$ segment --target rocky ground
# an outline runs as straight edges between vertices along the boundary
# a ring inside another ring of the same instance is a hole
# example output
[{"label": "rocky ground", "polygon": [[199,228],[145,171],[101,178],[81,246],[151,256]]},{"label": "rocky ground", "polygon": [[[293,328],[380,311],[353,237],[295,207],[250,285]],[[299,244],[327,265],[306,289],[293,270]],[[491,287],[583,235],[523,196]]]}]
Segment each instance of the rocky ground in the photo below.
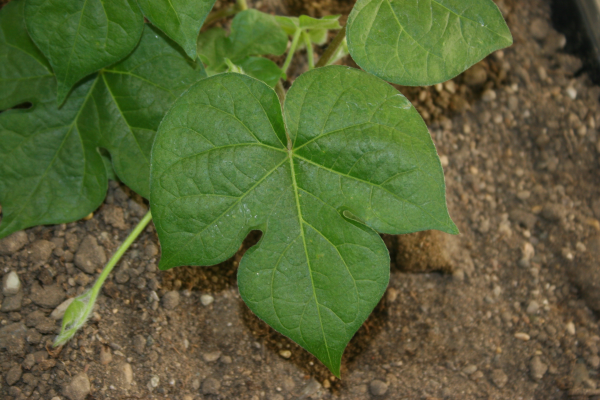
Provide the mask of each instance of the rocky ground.
[{"label": "rocky ground", "polygon": [[[142,200],[114,182],[104,205],[85,221],[30,229],[0,240],[0,273],[3,279],[0,300],[0,398],[5,399],[268,399],[600,399],[600,326],[600,172],[599,165],[600,89],[584,74],[578,74],[582,60],[563,51],[567,38],[550,27],[550,6],[539,0],[520,2],[505,0],[499,3],[515,38],[515,45],[486,59],[452,81],[429,88],[401,88],[427,120],[445,169],[450,213],[462,232],[457,238],[435,232],[384,237],[392,256],[392,277],[385,297],[348,347],[340,381],[332,377],[320,363],[285,338],[272,331],[248,311],[236,292],[235,271],[243,252],[258,240],[259,233],[252,234],[235,258],[211,268],[180,268],[162,273],[156,269],[160,248],[152,225],[146,229],[109,278],[90,321],[72,341],[57,350],[50,346],[59,328],[66,300],[88,289],[106,261],[147,210]],[[350,1],[290,2],[290,9],[316,15],[348,11]],[[268,11],[275,1],[264,1],[257,5]]]}]

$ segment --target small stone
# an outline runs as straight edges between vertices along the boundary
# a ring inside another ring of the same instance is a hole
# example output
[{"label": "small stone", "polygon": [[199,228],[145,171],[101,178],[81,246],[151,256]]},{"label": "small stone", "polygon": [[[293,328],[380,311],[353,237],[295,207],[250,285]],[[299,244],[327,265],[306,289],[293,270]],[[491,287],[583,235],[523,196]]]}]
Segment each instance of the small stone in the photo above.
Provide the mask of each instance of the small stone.
[{"label": "small stone", "polygon": [[533,300],[529,302],[529,303],[526,310],[527,314],[536,314],[539,310],[540,307],[538,302],[534,300]]},{"label": "small stone", "polygon": [[522,248],[522,259],[529,260],[531,260],[535,254],[535,250],[533,246],[530,242],[525,242]]},{"label": "small stone", "polygon": [[22,370],[20,365],[15,365],[8,371],[5,377],[6,381],[9,386],[11,386],[18,382],[21,378],[22,374]]},{"label": "small stone", "polygon": [[108,365],[112,360],[112,354],[110,348],[106,346],[102,346],[100,352],[100,363],[103,365]]},{"label": "small stone", "polygon": [[91,389],[89,379],[86,373],[80,373],[73,378],[70,383],[66,385],[63,389],[63,394],[67,397],[72,400],[84,400],[90,392]]},{"label": "small stone", "polygon": [[49,259],[56,245],[52,242],[45,240],[38,240],[32,244],[30,251],[29,258],[30,261],[35,264],[42,264],[48,262]]},{"label": "small stone", "polygon": [[9,256],[12,255],[24,247],[29,241],[27,235],[24,231],[18,231],[0,240],[0,255],[5,255]]},{"label": "small stone", "polygon": [[119,270],[115,275],[115,279],[117,283],[122,284],[127,283],[125,282],[129,281],[130,277],[129,273],[125,270]]},{"label": "small stone", "polygon": [[492,371],[491,377],[492,381],[498,388],[502,389],[506,384],[508,380],[507,376],[502,369],[496,369]]},{"label": "small stone", "polygon": [[203,394],[210,394],[217,395],[221,386],[221,385],[220,381],[215,378],[211,377],[207,377],[202,384],[202,390]]},{"label": "small stone", "polygon": [[280,350],[279,352],[280,356],[286,359],[287,359],[291,358],[292,354],[290,350]]},{"label": "small stone", "polygon": [[574,384],[572,385],[575,387],[581,386],[585,381],[589,379],[589,373],[584,363],[578,363],[574,365],[572,372],[572,376]]},{"label": "small stone", "polygon": [[159,252],[159,248],[158,247],[155,243],[151,242],[146,247],[144,251],[145,256],[149,259],[157,256]]},{"label": "small stone", "polygon": [[210,295],[206,294],[205,294],[201,296],[200,300],[202,305],[207,306],[213,303],[214,301],[214,297]]},{"label": "small stone", "polygon": [[530,374],[531,378],[535,381],[537,381],[541,380],[547,371],[548,370],[548,366],[542,362],[539,356],[535,356],[531,359],[530,368]]},{"label": "small stone", "polygon": [[487,80],[487,71],[482,65],[476,64],[465,72],[463,76],[465,84],[471,86],[476,86],[483,85]]},{"label": "small stone", "polygon": [[169,291],[163,296],[162,301],[163,307],[168,310],[172,310],[176,308],[179,304],[180,296],[179,292],[175,291]]},{"label": "small stone", "polygon": [[46,286],[42,287],[36,282],[32,286],[30,294],[30,299],[36,304],[42,307],[51,309],[55,308],[62,303],[66,296],[65,292],[60,285],[56,284],[50,286]]},{"label": "small stone", "polygon": [[470,375],[477,371],[478,367],[475,365],[468,365],[461,371],[467,375]]},{"label": "small stone", "polygon": [[577,90],[571,86],[570,86],[566,88],[565,91],[567,94],[567,96],[573,100],[575,100],[577,97]]},{"label": "small stone", "polygon": [[104,223],[111,225],[116,228],[123,230],[128,228],[125,222],[123,210],[121,207],[111,204],[105,204],[102,210],[103,217]]},{"label": "small stone", "polygon": [[369,385],[369,389],[370,393],[374,396],[381,396],[385,395],[388,389],[388,385],[384,382],[380,380],[372,380]]},{"label": "small stone", "polygon": [[514,337],[520,340],[527,341],[531,340],[530,339],[530,336],[526,333],[522,332],[519,332],[515,333]]},{"label": "small stone", "polygon": [[123,382],[128,385],[131,385],[133,382],[133,373],[131,365],[128,363],[123,363],[120,368],[122,373],[123,378]]},{"label": "small stone", "polygon": [[94,274],[96,269],[103,267],[107,260],[104,249],[98,244],[96,238],[90,235],[87,235],[80,244],[74,259],[75,265],[83,271],[89,274]]},{"label": "small stone", "polygon": [[543,208],[541,214],[546,220],[553,222],[559,222],[566,214],[565,210],[563,206],[559,204],[547,203]]},{"label": "small stone", "polygon": [[568,322],[565,327],[567,332],[571,335],[575,335],[576,331],[575,326],[573,322]]},{"label": "small stone", "polygon": [[303,387],[300,393],[300,398],[305,398],[310,397],[318,393],[322,386],[316,379],[312,378],[311,378],[307,384]]},{"label": "small stone", "polygon": [[149,384],[152,388],[157,388],[160,382],[160,378],[156,375],[155,375],[151,377]]},{"label": "small stone", "polygon": [[11,271],[4,276],[2,286],[2,293],[6,296],[12,296],[18,293],[21,288],[21,283],[18,275],[15,271]]},{"label": "small stone", "polygon": [[61,303],[58,307],[56,307],[50,315],[50,318],[54,320],[61,320],[70,304],[73,302],[74,298],[69,298]]},{"label": "small stone", "polygon": [[592,355],[587,358],[588,363],[592,368],[597,369],[600,367],[600,357],[597,355]]},{"label": "small stone", "polygon": [[548,35],[550,31],[550,27],[548,23],[545,19],[540,18],[536,18],[532,20],[529,26],[529,30],[531,34],[535,39],[540,40],[544,40]]},{"label": "small stone", "polygon": [[497,97],[497,95],[495,91],[491,89],[488,89],[484,91],[482,95],[482,100],[485,102],[489,102],[494,101]]},{"label": "small stone", "polygon": [[200,384],[201,384],[199,379],[194,379],[192,382],[192,389],[194,390],[198,390],[200,388]]},{"label": "small stone", "polygon": [[134,349],[139,355],[143,355],[145,351],[145,348],[147,343],[146,338],[145,338],[141,335],[136,335],[135,337],[134,335],[133,343]]},{"label": "small stone", "polygon": [[211,352],[208,352],[203,354],[202,356],[204,361],[207,362],[213,362],[218,360],[221,356],[221,351],[215,351]]},{"label": "small stone", "polygon": [[14,355],[23,356],[24,354],[25,341],[25,337],[27,329],[23,323],[19,322],[20,323],[14,323],[0,328],[0,349],[6,349],[10,355]]},{"label": "small stone", "polygon": [[12,312],[19,311],[22,306],[23,296],[23,292],[18,292],[16,295],[7,297],[4,298],[0,311],[5,312]]}]

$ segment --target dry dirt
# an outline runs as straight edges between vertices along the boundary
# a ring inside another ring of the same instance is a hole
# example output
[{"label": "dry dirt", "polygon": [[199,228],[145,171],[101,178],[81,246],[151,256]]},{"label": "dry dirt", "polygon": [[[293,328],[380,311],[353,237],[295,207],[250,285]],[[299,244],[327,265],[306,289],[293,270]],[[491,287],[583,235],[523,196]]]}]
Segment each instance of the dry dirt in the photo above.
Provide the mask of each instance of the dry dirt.
[{"label": "dry dirt", "polygon": [[[445,168],[449,209],[462,234],[456,237],[430,232],[400,237],[383,235],[392,257],[390,286],[381,303],[347,348],[340,381],[332,377],[317,360],[258,320],[241,301],[236,286],[236,268],[245,250],[257,242],[260,232],[251,233],[234,259],[210,268],[180,268],[165,272],[157,271],[158,243],[153,227],[148,227],[109,278],[92,319],[70,344],[55,352],[49,345],[59,329],[59,322],[48,316],[59,303],[88,289],[101,267],[103,258],[111,255],[146,209],[141,199],[113,181],[106,202],[88,221],[34,228],[0,242],[0,275],[17,272],[23,287],[17,295],[0,296],[0,399],[63,399],[89,387],[88,399],[347,399],[600,399],[599,317],[600,307],[600,173],[599,164],[600,91],[581,70],[582,61],[564,51],[566,38],[549,26],[550,6],[546,2],[505,0],[499,3],[513,34],[515,45],[491,56],[449,83],[426,88],[400,88],[425,117]],[[349,13],[352,1],[261,1],[254,2],[259,9],[314,15]],[[93,261],[89,275],[77,266],[78,255]],[[305,65],[301,54],[295,66],[298,71]],[[348,57],[345,64],[356,66]]]}]

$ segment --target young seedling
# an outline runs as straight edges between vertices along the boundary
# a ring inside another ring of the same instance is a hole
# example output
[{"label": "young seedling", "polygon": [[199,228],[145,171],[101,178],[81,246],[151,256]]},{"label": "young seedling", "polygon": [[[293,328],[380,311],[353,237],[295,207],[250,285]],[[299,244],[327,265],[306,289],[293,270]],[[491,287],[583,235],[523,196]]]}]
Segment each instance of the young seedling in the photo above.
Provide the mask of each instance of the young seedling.
[{"label": "young seedling", "polygon": [[[70,222],[86,216],[103,202],[109,177],[118,179],[149,200],[162,248],[161,270],[183,265],[214,265],[232,256],[251,229],[264,232],[260,242],[246,252],[239,265],[238,280],[241,297],[256,315],[315,355],[338,377],[344,348],[383,295],[389,279],[389,255],[379,233],[399,234],[428,229],[459,233],[447,212],[443,172],[426,125],[406,97],[380,78],[403,85],[429,85],[450,79],[495,50],[512,44],[512,37],[498,9],[491,0],[436,0],[413,2],[394,0],[358,0],[344,28],[337,17],[275,17],[248,9],[244,0],[209,15],[215,0],[165,2],[157,0],[13,0],[0,11],[0,106],[0,161],[1,237],[34,225]],[[115,254],[90,291],[76,298],[66,312],[56,345],[65,343],[87,321],[101,286],[116,263],[151,219],[148,212]],[[308,71],[295,80],[287,95],[280,82],[298,49],[307,48]],[[220,27],[199,32],[204,23],[235,14],[228,32]],[[347,51],[364,70],[329,65]],[[324,45],[330,29],[338,32],[319,60],[314,59],[313,45]],[[263,55],[283,55],[288,52],[281,68]],[[30,102],[30,109],[9,109]]]}]

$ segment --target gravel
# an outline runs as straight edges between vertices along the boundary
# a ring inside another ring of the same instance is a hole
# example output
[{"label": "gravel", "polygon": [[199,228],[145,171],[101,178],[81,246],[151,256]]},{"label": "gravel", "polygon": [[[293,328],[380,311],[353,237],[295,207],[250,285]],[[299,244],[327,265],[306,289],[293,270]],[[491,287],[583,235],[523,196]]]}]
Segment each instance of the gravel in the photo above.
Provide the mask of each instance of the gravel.
[{"label": "gravel", "polygon": [[145,336],[139,335],[135,335],[133,339],[133,343],[134,349],[139,355],[143,355],[145,351],[145,349],[147,342],[146,338],[143,337]]},{"label": "gravel", "polygon": [[87,373],[80,373],[73,378],[70,383],[64,386],[63,391],[64,395],[71,400],[84,400],[90,392],[91,390],[90,382]]},{"label": "gravel", "polygon": [[80,244],[74,259],[75,265],[83,271],[89,274],[94,274],[96,269],[103,267],[107,260],[104,250],[98,243],[95,237],[88,234]]},{"label": "gravel", "polygon": [[0,311],[5,312],[13,312],[21,310],[23,299],[23,292],[18,292],[16,295],[7,297],[4,298]]},{"label": "gravel", "polygon": [[11,255],[17,252],[25,246],[29,241],[27,235],[24,231],[18,231],[0,240],[0,255]]},{"label": "gravel", "polygon": [[15,271],[11,271],[4,276],[2,284],[2,292],[4,296],[11,296],[17,294],[21,288],[21,282],[18,275]]},{"label": "gravel", "polygon": [[22,374],[22,369],[20,365],[15,365],[8,371],[5,377],[5,379],[8,385],[11,386],[18,382],[21,378]]},{"label": "gravel", "polygon": [[214,297],[210,295],[206,294],[202,295],[201,296],[200,301],[203,306],[207,306],[213,303],[214,301]]},{"label": "gravel", "polygon": [[374,396],[381,396],[385,395],[388,390],[388,385],[384,382],[380,380],[372,380],[369,385],[369,389],[370,393]]},{"label": "gravel", "polygon": [[179,304],[180,298],[179,292],[175,291],[169,291],[163,296],[162,301],[163,307],[168,310],[172,310],[176,308]]},{"label": "gravel", "polygon": [[25,348],[25,337],[27,329],[23,323],[19,322],[20,323],[14,323],[0,328],[0,349],[6,349],[9,354],[14,355],[23,356]]},{"label": "gravel", "polygon": [[548,369],[548,366],[542,362],[539,356],[535,356],[531,359],[530,366],[530,374],[531,378],[535,381],[540,381],[546,373]]},{"label": "gravel", "polygon": [[221,357],[222,353],[221,351],[215,351],[211,352],[203,353],[202,357],[205,362],[214,362],[218,360]]},{"label": "gravel", "polygon": [[492,382],[500,389],[501,389],[505,386],[508,381],[508,377],[505,372],[501,369],[495,369],[492,371],[491,378]]},{"label": "gravel", "polygon": [[65,292],[60,285],[56,284],[48,286],[40,286],[37,282],[32,285],[30,295],[30,299],[36,304],[42,307],[46,308],[53,309],[60,305],[64,300],[66,296]]},{"label": "gravel", "polygon": [[31,245],[29,253],[29,259],[31,263],[36,264],[43,264],[48,262],[53,251],[55,247],[56,247],[54,243],[46,240],[38,240]]},{"label": "gravel", "polygon": [[221,382],[217,379],[213,377],[208,377],[203,381],[202,386],[202,393],[205,394],[209,395],[211,394],[215,395],[219,394],[219,391],[221,387]]}]

